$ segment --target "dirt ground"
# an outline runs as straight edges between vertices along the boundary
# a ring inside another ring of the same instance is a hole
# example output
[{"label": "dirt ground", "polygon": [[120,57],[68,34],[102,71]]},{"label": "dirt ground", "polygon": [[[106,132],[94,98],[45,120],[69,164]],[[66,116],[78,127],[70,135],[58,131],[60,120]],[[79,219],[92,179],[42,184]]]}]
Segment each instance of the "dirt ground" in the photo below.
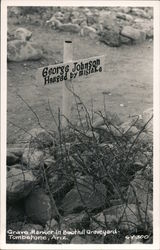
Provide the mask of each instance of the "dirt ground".
[{"label": "dirt ground", "polygon": [[[36,118],[32,112],[18,96],[19,94],[29,104],[36,113],[45,128],[55,130],[55,125],[51,113],[48,106],[48,99],[53,112],[56,116],[59,106],[61,109],[62,95],[62,84],[58,84],[47,86],[43,86],[36,82],[36,72],[39,67],[62,62],[63,54],[63,41],[66,39],[72,39],[74,48],[74,59],[79,59],[91,57],[98,55],[106,55],[106,59],[105,72],[96,76],[91,76],[87,78],[81,78],[74,82],[75,92],[78,93],[88,109],[92,109],[92,101],[94,110],[102,110],[104,106],[104,98],[107,111],[116,112],[124,122],[130,115],[140,114],[144,110],[152,106],[153,82],[153,48],[151,40],[144,43],[130,46],[122,46],[118,48],[112,48],[102,43],[94,41],[87,37],[81,37],[77,35],[73,34],[59,32],[48,27],[44,27],[29,25],[24,26],[33,32],[32,39],[44,47],[44,55],[42,59],[38,61],[28,61],[19,63],[11,62],[8,63],[7,82],[8,86],[7,97],[7,112],[8,125],[7,136],[9,144],[20,140],[20,136],[25,132],[19,128],[27,130],[38,126]],[[17,28],[19,25],[10,25],[11,30]],[[18,126],[13,126],[13,123]]]}]

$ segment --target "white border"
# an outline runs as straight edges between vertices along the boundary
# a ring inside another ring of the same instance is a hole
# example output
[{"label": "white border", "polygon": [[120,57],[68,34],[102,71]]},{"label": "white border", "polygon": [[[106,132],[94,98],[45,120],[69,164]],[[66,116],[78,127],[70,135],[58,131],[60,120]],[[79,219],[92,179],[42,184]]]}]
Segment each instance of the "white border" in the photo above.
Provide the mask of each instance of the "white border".
[{"label": "white border", "polygon": [[[92,0],[93,1],[80,0],[82,1],[74,0],[75,1],[61,0],[58,1],[54,0],[2,0],[1,5],[1,74],[1,143],[1,245],[0,249],[70,249],[102,249],[100,250],[107,249],[142,249],[147,250],[151,249],[156,250],[160,250],[160,179],[160,169],[159,171],[160,157],[159,155],[160,151],[160,125],[159,127],[160,119],[160,72],[160,1],[112,1],[104,0],[98,1]],[[7,53],[7,38],[6,34],[7,26],[7,6],[63,6],[61,5],[68,6],[138,6],[147,6],[154,7],[154,84],[153,88],[154,92],[154,98],[153,102],[154,112],[154,178],[154,238],[154,244],[149,245],[145,244],[141,245],[128,244],[124,245],[118,244],[102,244],[69,245],[65,244],[61,245],[31,244],[5,244],[6,224],[5,222],[6,218],[6,149],[6,130],[7,90],[7,65],[6,61]]]}]

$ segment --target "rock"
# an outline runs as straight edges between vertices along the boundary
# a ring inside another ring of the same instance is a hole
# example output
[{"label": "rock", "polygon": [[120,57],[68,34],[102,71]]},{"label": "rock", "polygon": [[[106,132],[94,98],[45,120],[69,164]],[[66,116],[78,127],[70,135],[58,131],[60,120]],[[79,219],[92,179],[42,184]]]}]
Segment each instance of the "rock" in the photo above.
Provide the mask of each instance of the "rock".
[{"label": "rock", "polygon": [[118,10],[119,11],[127,14],[131,12],[131,7],[119,7]]},{"label": "rock", "polygon": [[104,125],[105,121],[102,117],[99,117],[92,125],[93,128],[97,128],[103,125]]},{"label": "rock", "polygon": [[53,230],[57,229],[58,231],[59,226],[57,221],[53,218],[52,220],[47,222],[45,228],[47,231],[51,229],[52,230]]},{"label": "rock", "polygon": [[127,133],[124,132],[126,135],[133,136],[138,134],[139,132],[139,130],[135,127],[137,126],[133,126],[131,127],[130,127],[128,131],[125,132]]},{"label": "rock", "polygon": [[124,204],[123,203],[122,199],[110,199],[110,202],[111,206],[120,205]]},{"label": "rock", "polygon": [[80,26],[78,24],[66,23],[62,24],[60,21],[55,18],[56,19],[52,19],[52,24],[54,24],[56,28],[60,30],[61,31],[65,32],[78,33],[80,32]]},{"label": "rock", "polygon": [[[92,211],[95,209],[101,208],[105,205],[106,193],[106,189],[104,184],[100,183],[94,183],[93,178],[88,176],[83,176],[85,177],[81,177],[77,178],[77,188],[76,186],[68,192],[62,201],[61,210],[66,214],[68,214],[83,210],[85,208],[86,208]],[[77,189],[78,186],[78,191]]]},{"label": "rock", "polygon": [[60,21],[63,21],[64,19],[64,13],[63,13],[59,11],[60,12],[56,12],[54,16],[54,18],[55,18]]},{"label": "rock", "polygon": [[152,167],[151,167],[153,163],[152,158],[153,157],[152,153],[153,149],[152,147],[150,148],[149,149],[148,144],[146,148],[145,146],[145,150],[142,151],[142,149],[138,150],[137,151],[134,157],[134,161],[135,163],[137,162],[141,163],[144,167],[146,166],[147,168],[148,164],[151,168],[152,170]]},{"label": "rock", "polygon": [[121,44],[125,44],[128,45],[132,44],[132,40],[129,38],[125,37],[121,35],[120,34],[120,38]]},{"label": "rock", "polygon": [[84,36],[88,36],[93,39],[97,37],[97,32],[95,28],[88,26],[84,26],[81,31],[81,35]]},{"label": "rock", "polygon": [[8,147],[7,150],[8,153],[11,153],[20,158],[22,155],[24,150],[23,147],[11,147],[13,148]]},{"label": "rock", "polygon": [[49,183],[51,192],[53,196],[56,201],[61,201],[63,199],[67,192],[69,192],[73,186],[73,181],[71,180],[66,179],[64,176],[61,178],[57,176],[54,174],[55,175],[51,177],[53,178],[49,178]]},{"label": "rock", "polygon": [[110,123],[116,126],[119,126],[122,122],[120,118],[117,114],[118,113],[114,113],[107,111],[105,115],[108,122],[110,125]]},{"label": "rock", "polygon": [[112,134],[113,135],[117,137],[122,137],[122,133],[123,134],[121,130],[118,128],[120,127],[110,126],[110,130]]},{"label": "rock", "polygon": [[76,237],[73,237],[70,243],[71,244],[87,244],[87,241],[85,239],[78,235],[74,236]]},{"label": "rock", "polygon": [[121,35],[131,39],[135,42],[141,42],[145,41],[146,37],[146,33],[138,29],[136,29],[130,26],[124,26],[121,32]]},{"label": "rock", "polygon": [[145,132],[141,133],[141,135],[140,136],[142,140],[145,144],[150,143],[152,144],[153,142],[153,133],[152,132],[148,132],[148,130],[146,134]]},{"label": "rock", "polygon": [[30,40],[31,36],[32,36],[32,32],[28,30],[25,28],[19,28],[15,30],[14,35],[14,36],[16,39],[25,41]]},{"label": "rock", "polygon": [[31,191],[35,185],[36,183],[36,179],[31,170],[22,170],[17,168],[13,168],[8,172],[7,179],[7,198],[9,202],[14,202],[26,197]]},{"label": "rock", "polygon": [[40,150],[39,150],[32,148],[26,148],[24,151],[22,158],[22,163],[26,165],[27,165],[28,168],[33,169],[38,169],[40,168],[40,164],[43,163],[44,157],[44,152],[43,152]]},{"label": "rock", "polygon": [[104,227],[106,224],[111,226],[111,228],[116,228],[117,223],[119,225],[118,228],[123,231],[124,229],[129,235],[129,232],[136,232],[137,228],[138,228],[144,224],[148,216],[150,222],[152,220],[152,216],[150,212],[151,211],[147,211],[147,215],[140,207],[139,210],[135,204],[129,204],[129,202],[126,206],[125,204],[113,206],[109,208],[104,210],[103,213],[101,213],[94,217],[97,219],[97,223],[96,221],[92,222],[91,227],[91,228],[99,230],[104,228],[98,224],[101,223]]},{"label": "rock", "polygon": [[58,12],[54,14],[50,19],[45,22],[48,24],[52,23],[50,24],[53,26],[57,25],[56,24],[56,20],[57,21],[61,24],[64,23],[65,20],[64,19],[65,15],[63,13],[59,12]]},{"label": "rock", "polygon": [[100,41],[103,42],[109,46],[114,47],[119,47],[121,45],[120,38],[120,31],[118,27],[116,25],[114,28],[110,29],[104,29],[100,34]]},{"label": "rock", "polygon": [[24,212],[23,205],[18,203],[17,205],[17,203],[13,205],[7,205],[8,209],[7,210],[7,222],[8,224],[13,223],[19,221],[24,221],[25,214]]},{"label": "rock", "polygon": [[[42,226],[37,224],[25,224],[25,226],[24,224],[20,230],[22,232],[26,232],[25,237],[26,238],[22,237],[22,239],[19,239],[18,242],[20,244],[27,244],[25,243],[32,244],[42,244],[46,242],[47,241],[47,237],[45,240],[44,237],[46,235],[41,233],[44,231]],[[36,233],[33,232],[35,231]],[[28,236],[30,237],[27,237]]]},{"label": "rock", "polygon": [[115,24],[116,16],[116,15],[112,13],[110,12],[112,11],[102,11],[101,13],[100,11],[99,20],[99,24],[100,24],[102,25],[104,29],[112,30],[113,27],[114,29],[116,22]]},{"label": "rock", "polygon": [[87,24],[84,20],[83,18],[75,18],[73,19],[72,20],[72,24],[77,24],[82,26],[85,22],[85,25],[87,25]]},{"label": "rock", "polygon": [[[35,131],[35,135],[33,138],[32,136],[31,143],[34,145],[38,148],[42,148],[51,147],[53,144],[53,138],[47,131],[43,130],[41,131]],[[31,132],[31,134],[33,134],[33,130],[29,132]]]},{"label": "rock", "polygon": [[130,136],[134,136],[134,135],[138,134],[139,131],[136,126],[133,126],[133,122],[132,124],[129,120],[128,122],[125,122],[121,124],[119,128],[122,132],[122,133]]},{"label": "rock", "polygon": [[152,41],[154,35],[153,28],[151,27],[147,27],[143,29],[146,34],[146,38],[150,40],[148,41]]},{"label": "rock", "polygon": [[32,221],[32,222],[44,225],[46,224],[48,220],[51,220],[52,214],[52,208],[50,199],[48,195],[46,195],[42,189],[39,189],[35,190],[29,195],[25,201],[25,210],[26,214]]},{"label": "rock", "polygon": [[9,171],[13,168],[19,169],[22,170],[29,170],[26,168],[27,167],[21,164],[14,164],[16,165],[7,166],[7,170]]},{"label": "rock", "polygon": [[153,18],[153,13],[154,9],[151,7],[149,8],[148,9],[147,7],[146,12],[148,16],[148,18],[151,18],[149,19]]},{"label": "rock", "polygon": [[[132,232],[138,228],[142,227],[144,224],[144,223],[148,224],[148,222],[149,222],[151,226],[153,219],[152,217],[153,215],[151,210],[145,211],[140,208],[142,207],[137,207],[137,205],[133,204],[128,204],[127,206],[124,205],[120,205],[114,208],[116,210],[112,210],[118,215],[118,222],[120,219],[120,229],[123,230],[131,230]],[[108,209],[108,212],[106,211],[108,213],[110,209]]]},{"label": "rock", "polygon": [[142,169],[144,169],[145,165],[146,164],[139,161],[135,161],[133,165],[133,169],[136,170],[133,172],[136,172]]},{"label": "rock", "polygon": [[132,126],[136,126],[137,128],[137,122],[139,118],[138,117],[137,115],[136,118],[130,118],[130,116],[127,120],[127,121],[124,122],[119,125],[120,130],[124,133],[126,133]]},{"label": "rock", "polygon": [[80,31],[80,26],[78,24],[66,23],[68,24],[64,24],[57,26],[59,30],[66,32],[77,33],[81,32]]},{"label": "rock", "polygon": [[[110,126],[104,125],[98,127],[99,131],[99,132],[101,136],[104,136],[104,132],[109,133],[111,135],[118,136],[116,137],[121,137],[122,136],[122,132],[119,130],[120,129],[113,126],[109,125]],[[101,134],[101,129],[103,131]]]},{"label": "rock", "polygon": [[97,142],[99,139],[99,134],[95,132],[91,131],[88,131],[86,134],[87,137],[94,139],[96,139]]},{"label": "rock", "polygon": [[[148,123],[148,124],[145,128],[146,131],[149,132],[153,132],[153,108],[148,108],[150,109],[145,110],[142,115],[143,122],[144,124]],[[150,123],[149,121],[150,119]]]},{"label": "rock", "polygon": [[14,35],[12,31],[8,30],[7,33],[7,42],[11,41],[15,39]]},{"label": "rock", "polygon": [[103,30],[103,28],[102,24],[96,23],[93,25],[92,26],[96,31],[96,32],[99,37],[100,32],[104,31]]},{"label": "rock", "polygon": [[51,134],[49,134],[51,133],[45,130],[46,129],[38,128],[34,128],[29,131],[28,132],[25,137],[25,140],[29,142],[30,143],[30,147],[33,147],[39,149],[43,149],[49,147],[51,147],[53,144],[53,138]]},{"label": "rock", "polygon": [[95,120],[92,125],[93,128],[97,128],[103,125],[105,125],[105,121],[109,124],[114,124],[112,125],[118,126],[122,123],[120,118],[119,117],[116,113],[112,113],[108,111],[108,113],[107,111],[104,117],[97,117],[99,118]]},{"label": "rock", "polygon": [[116,17],[121,19],[126,20],[130,22],[132,22],[134,20],[132,16],[131,15],[120,12],[119,11],[116,15]]},{"label": "rock", "polygon": [[74,10],[74,12],[73,10],[71,14],[72,18],[79,18],[80,14],[80,12],[76,10]]},{"label": "rock", "polygon": [[9,165],[10,166],[15,164],[19,162],[20,158],[19,160],[19,156],[18,158],[14,153],[12,153],[7,150],[7,165]]},{"label": "rock", "polygon": [[136,124],[136,126],[140,129],[144,128],[143,132],[149,133],[153,134],[153,108],[150,108],[146,110],[141,114],[143,115],[140,115],[138,120]]},{"label": "rock", "polygon": [[148,18],[148,16],[146,12],[142,9],[138,8],[132,8],[131,13],[134,15],[139,16],[144,18]]},{"label": "rock", "polygon": [[143,170],[141,170],[137,172],[134,178],[131,182],[128,189],[127,194],[129,204],[130,203],[137,204],[137,201],[139,205],[144,211],[149,210],[153,210],[153,180],[151,180],[147,178],[146,177]]},{"label": "rock", "polygon": [[152,144],[153,142],[153,134],[154,133],[150,132],[145,133],[147,132],[142,132],[139,136],[139,140],[145,144],[147,145],[148,144]]},{"label": "rock", "polygon": [[71,12],[69,11],[67,12],[65,12],[64,15],[63,19],[63,23],[67,23],[71,22]]},{"label": "rock", "polygon": [[140,174],[144,175],[144,178],[149,181],[153,182],[153,166],[151,167],[152,166],[147,166],[145,170],[143,168],[144,171]]},{"label": "rock", "polygon": [[146,20],[145,18],[145,20],[141,18],[136,18],[134,21],[133,27],[138,29],[141,30],[146,33],[146,38],[148,39],[153,38],[153,20]]},{"label": "rock", "polygon": [[46,159],[45,158],[44,163],[46,168],[48,169],[52,169],[52,171],[53,173],[55,169],[56,171],[56,162],[54,158],[55,157],[50,157]]},{"label": "rock", "polygon": [[67,224],[68,227],[74,229],[83,230],[83,229],[88,227],[90,223],[90,218],[89,218],[87,213],[84,211],[80,212],[82,213],[74,214],[70,214],[64,217],[63,219],[65,224]]},{"label": "rock", "polygon": [[12,61],[19,62],[27,60],[39,60],[42,56],[43,53],[41,48],[39,48],[39,45],[35,43],[27,41],[19,40],[12,40],[14,41],[9,41],[7,45],[7,57],[8,61]]},{"label": "rock", "polygon": [[13,16],[17,16],[21,14],[21,9],[18,7],[14,7],[16,6],[12,7],[9,7],[8,12],[8,14],[11,18]]},{"label": "rock", "polygon": [[100,230],[105,227],[106,227],[106,222],[107,224],[110,228],[114,228],[117,223],[117,217],[114,215],[105,215],[104,212],[102,212],[98,214],[93,217],[93,219],[91,219],[91,222],[90,226],[91,230]]},{"label": "rock", "polygon": [[93,25],[93,24],[98,22],[98,20],[99,16],[95,14],[94,16],[93,13],[87,13],[86,15],[87,19],[87,23],[89,26]]}]

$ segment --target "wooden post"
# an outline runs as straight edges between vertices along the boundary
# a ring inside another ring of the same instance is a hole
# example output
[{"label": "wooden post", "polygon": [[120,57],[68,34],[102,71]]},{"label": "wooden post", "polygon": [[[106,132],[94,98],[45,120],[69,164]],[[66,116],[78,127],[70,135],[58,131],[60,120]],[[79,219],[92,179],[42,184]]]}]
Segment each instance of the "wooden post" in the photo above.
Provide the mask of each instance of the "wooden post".
[{"label": "wooden post", "polygon": [[[63,82],[63,86],[62,101],[62,126],[63,128],[67,126],[68,122],[67,122],[66,118],[70,120],[71,118],[71,109],[72,105],[73,95],[69,90],[70,89],[72,89],[72,80],[67,80]],[[72,41],[68,40],[64,42],[64,47],[63,62],[71,62],[73,59],[73,52]]]}]

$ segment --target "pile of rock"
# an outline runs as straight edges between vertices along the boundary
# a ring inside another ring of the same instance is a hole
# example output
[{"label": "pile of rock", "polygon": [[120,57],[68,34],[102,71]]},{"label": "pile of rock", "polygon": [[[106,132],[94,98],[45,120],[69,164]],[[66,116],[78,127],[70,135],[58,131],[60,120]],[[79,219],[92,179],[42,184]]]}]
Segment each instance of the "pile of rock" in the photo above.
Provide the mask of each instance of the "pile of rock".
[{"label": "pile of rock", "polygon": [[[65,144],[60,146],[56,146],[56,137],[48,131],[40,128],[30,130],[26,136],[26,145],[20,148],[8,148],[7,155],[7,223],[8,227],[7,242],[30,243],[46,243],[59,244],[63,243],[82,244],[93,243],[106,244],[110,243],[109,236],[112,234],[113,241],[120,237],[121,243],[126,242],[123,236],[130,233],[137,234],[142,231],[144,224],[151,232],[152,224],[152,183],[153,179],[152,162],[146,163],[142,155],[136,159],[131,170],[132,174],[131,179],[127,185],[121,185],[118,190],[114,190],[112,185],[113,179],[105,174],[112,174],[111,168],[108,173],[104,168],[99,166],[95,173],[95,166],[88,163],[94,156],[88,151],[87,153],[84,146],[81,148],[82,152],[79,161],[83,159],[82,163],[76,161],[78,152],[77,148],[79,145],[74,142],[65,142]],[[82,136],[89,139],[89,144],[93,140],[93,145],[97,145],[99,151],[103,153],[106,147],[113,148],[114,145],[105,138],[105,133],[110,134],[114,135],[115,138],[124,137],[137,139],[138,132],[143,129],[143,136],[138,139],[145,144],[152,144],[152,126],[151,122],[147,122],[152,116],[153,111],[150,108],[141,115],[136,123],[133,119],[121,124],[118,118],[116,121],[117,126],[112,126],[113,116],[110,114],[107,121],[111,123],[109,133],[107,128],[105,119],[96,120],[92,125],[92,130]],[[28,237],[15,238],[10,236],[11,230],[16,231],[27,232]],[[100,235],[96,237],[92,232],[96,230],[101,232],[105,231],[104,235]],[[72,153],[70,159],[66,158],[65,152],[69,155],[72,147]],[[74,233],[66,235],[66,231]],[[127,172],[125,178],[130,178]],[[126,195],[122,199],[122,192]]]},{"label": "pile of rock", "polygon": [[123,44],[129,44],[140,43],[144,41],[148,38],[153,38],[153,17],[152,8],[146,8],[146,9],[130,7],[118,8],[114,7],[100,8],[81,8],[76,7],[72,8],[62,8],[54,14],[50,20],[47,20],[47,24],[51,23],[53,27],[62,31],[79,33],[83,36],[89,36],[90,38],[99,40],[105,43],[110,46],[117,47]]},{"label": "pile of rock", "polygon": [[27,12],[18,7],[9,9],[9,16],[13,16],[13,12],[18,19],[17,23],[19,24],[28,23],[37,25],[51,25],[51,27],[59,30],[65,32],[77,33],[84,37],[88,36],[89,38],[99,40],[103,42],[109,46],[117,47],[123,44],[131,44],[140,43],[148,39],[153,39],[153,7],[63,7],[43,8],[36,9],[32,8],[31,13],[29,11]]},{"label": "pile of rock", "polygon": [[[44,20],[45,25],[51,25],[51,27],[58,30],[62,32],[66,32],[75,33],[80,35],[84,37],[88,37],[97,41],[101,41],[109,46],[115,47],[119,47],[123,44],[131,44],[140,43],[148,39],[153,39],[153,14],[150,8],[127,8],[115,8],[111,7],[103,8],[90,8],[70,7],[66,8],[64,7],[56,11],[54,9],[54,15],[47,21],[48,16],[43,16],[47,10],[42,12],[41,15],[36,12],[36,13],[29,15],[28,13],[26,22],[32,23],[31,20],[32,17],[37,20]],[[7,57],[8,61],[14,61],[18,62],[26,60],[38,60],[42,57],[43,51],[41,47],[37,43],[30,40],[32,36],[32,32],[22,27],[21,27],[12,32],[8,31],[7,38],[8,42],[7,47]],[[16,14],[20,18],[25,18],[25,16],[21,15],[18,7]]]},{"label": "pile of rock", "polygon": [[19,28],[14,31],[15,32],[9,32],[8,30],[7,37],[7,59],[8,61],[12,61],[19,62],[27,60],[39,60],[42,56],[43,52],[39,45],[37,43],[30,41],[30,40],[32,36],[32,32],[24,28]]}]

